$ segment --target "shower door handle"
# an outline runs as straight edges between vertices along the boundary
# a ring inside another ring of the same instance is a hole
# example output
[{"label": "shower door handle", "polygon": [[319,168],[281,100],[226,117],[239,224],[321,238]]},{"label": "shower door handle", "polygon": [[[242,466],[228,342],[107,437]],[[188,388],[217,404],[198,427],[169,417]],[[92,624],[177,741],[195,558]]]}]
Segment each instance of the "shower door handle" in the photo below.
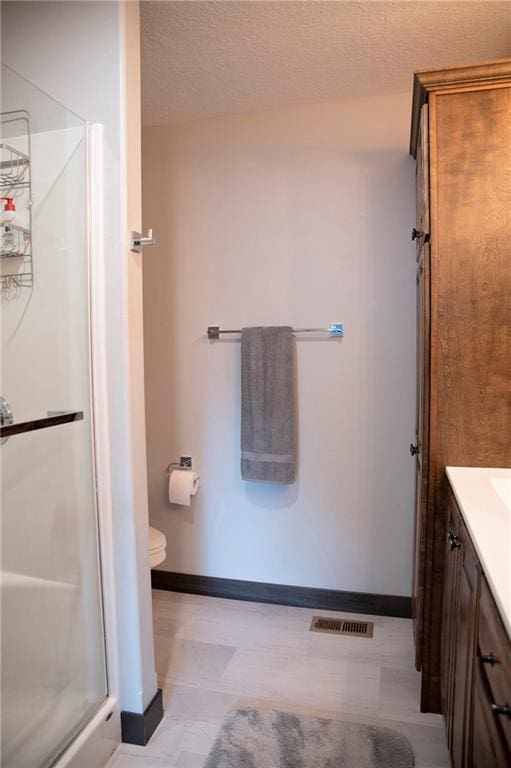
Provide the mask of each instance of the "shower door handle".
[{"label": "shower door handle", "polygon": [[37,419],[16,423],[4,424],[0,426],[0,440],[11,436],[53,427],[72,422],[82,421],[84,417],[83,411],[62,411],[60,412],[55,412],[51,415]]},{"label": "shower door handle", "polygon": [[156,239],[153,235],[153,230],[148,228],[148,232],[147,236],[144,236],[140,233],[136,231],[131,231],[131,245],[130,249],[134,252],[141,253],[144,246],[149,245],[153,245],[156,243]]}]

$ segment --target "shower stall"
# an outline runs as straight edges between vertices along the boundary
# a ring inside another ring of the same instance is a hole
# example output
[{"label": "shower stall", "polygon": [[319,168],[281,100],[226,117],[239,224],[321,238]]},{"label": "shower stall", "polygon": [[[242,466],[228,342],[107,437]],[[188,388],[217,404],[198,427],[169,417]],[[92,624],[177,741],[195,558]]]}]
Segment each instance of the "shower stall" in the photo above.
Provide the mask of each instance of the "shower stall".
[{"label": "shower stall", "polygon": [[2,209],[1,234],[1,361],[0,381],[1,465],[1,763],[4,768],[44,768],[53,764],[104,704],[108,693],[96,485],[92,380],[88,141],[87,123],[4,65],[2,71],[0,160]]}]

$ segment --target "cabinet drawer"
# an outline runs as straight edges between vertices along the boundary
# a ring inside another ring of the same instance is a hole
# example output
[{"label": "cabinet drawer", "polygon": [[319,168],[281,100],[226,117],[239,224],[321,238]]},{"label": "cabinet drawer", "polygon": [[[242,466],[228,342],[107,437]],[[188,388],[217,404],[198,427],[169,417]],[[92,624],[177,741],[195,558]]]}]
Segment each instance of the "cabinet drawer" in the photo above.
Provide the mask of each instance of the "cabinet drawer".
[{"label": "cabinet drawer", "polygon": [[491,710],[487,689],[480,670],[476,670],[475,682],[473,694],[473,721],[471,754],[467,764],[472,768],[508,768],[510,764],[510,752],[502,731]]},{"label": "cabinet drawer", "polygon": [[[504,705],[511,707],[511,643],[499,616],[497,608],[484,578],[481,587],[480,607],[476,663],[481,679],[481,686],[487,688],[488,705],[491,709],[491,704]],[[502,714],[492,713],[506,740],[508,749],[511,749],[511,717]]]}]

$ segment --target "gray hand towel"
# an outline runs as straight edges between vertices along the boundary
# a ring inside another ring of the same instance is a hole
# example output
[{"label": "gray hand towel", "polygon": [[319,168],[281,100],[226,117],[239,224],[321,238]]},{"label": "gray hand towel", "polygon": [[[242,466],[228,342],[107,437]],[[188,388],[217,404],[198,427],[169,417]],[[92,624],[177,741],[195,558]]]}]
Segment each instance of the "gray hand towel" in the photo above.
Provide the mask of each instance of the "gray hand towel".
[{"label": "gray hand towel", "polygon": [[244,480],[290,484],[294,481],[296,469],[296,451],[295,447],[296,421],[293,339],[292,327],[261,327],[243,328],[241,336],[241,386],[242,394],[241,433],[241,473]]}]

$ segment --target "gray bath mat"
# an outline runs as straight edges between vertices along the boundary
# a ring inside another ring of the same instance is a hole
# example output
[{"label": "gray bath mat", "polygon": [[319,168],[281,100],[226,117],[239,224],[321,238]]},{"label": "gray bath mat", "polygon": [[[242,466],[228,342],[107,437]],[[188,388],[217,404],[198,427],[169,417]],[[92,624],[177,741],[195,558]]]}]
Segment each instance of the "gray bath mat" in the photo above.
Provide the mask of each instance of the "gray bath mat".
[{"label": "gray bath mat", "polygon": [[206,762],[204,768],[413,768],[415,763],[413,750],[406,738],[391,729],[308,716],[302,716],[274,710],[239,709],[232,712],[225,718],[218,736]]}]

